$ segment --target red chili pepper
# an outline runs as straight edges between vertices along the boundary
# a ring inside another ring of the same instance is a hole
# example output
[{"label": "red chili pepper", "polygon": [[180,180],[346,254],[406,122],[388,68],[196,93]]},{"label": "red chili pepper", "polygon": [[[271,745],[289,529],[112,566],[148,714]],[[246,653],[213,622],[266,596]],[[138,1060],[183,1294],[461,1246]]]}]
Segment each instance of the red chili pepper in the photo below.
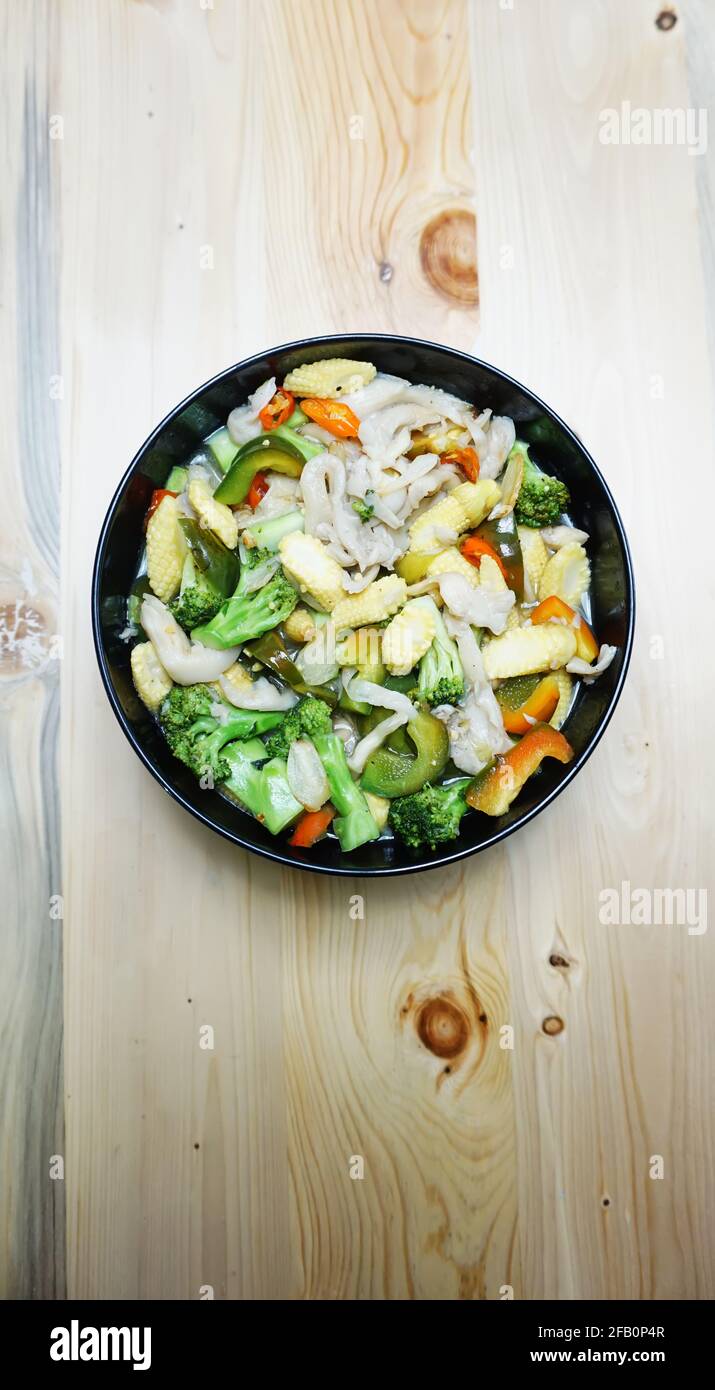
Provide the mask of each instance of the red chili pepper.
[{"label": "red chili pepper", "polygon": [[259,418],[263,427],[267,431],[285,423],[293,413],[295,408],[295,399],[291,393],[281,388],[277,391],[269,402],[259,413]]},{"label": "red chili pepper", "polygon": [[317,424],[339,438],[351,438],[357,436],[360,425],[360,420],[348,406],[340,402],[324,399],[308,399],[302,401],[301,407],[304,413]]},{"label": "red chili pepper", "polygon": [[478,567],[483,557],[488,556],[496,562],[504,578],[508,583],[508,578],[505,566],[502,559],[496,550],[484,539],[476,535],[472,535],[466,539],[460,548],[462,554],[469,562]]},{"label": "red chili pepper", "polygon": [[463,448],[449,451],[441,456],[441,463],[456,464],[462,468],[469,481],[474,482],[478,480],[480,468],[479,459],[475,449],[471,447]]},{"label": "red chili pepper", "polygon": [[259,471],[254,476],[251,486],[247,495],[247,503],[254,511],[269,489],[269,484],[264,473]]},{"label": "red chili pepper", "polygon": [[329,804],[316,812],[306,812],[297,823],[294,833],[289,842],[293,847],[309,848],[325,835],[332,820],[336,813],[334,808]]},{"label": "red chili pepper", "polygon": [[149,521],[165,497],[169,496],[173,497],[177,497],[179,493],[166,489],[155,489],[152,495],[149,507],[146,514],[144,522],[144,530],[148,525]]}]

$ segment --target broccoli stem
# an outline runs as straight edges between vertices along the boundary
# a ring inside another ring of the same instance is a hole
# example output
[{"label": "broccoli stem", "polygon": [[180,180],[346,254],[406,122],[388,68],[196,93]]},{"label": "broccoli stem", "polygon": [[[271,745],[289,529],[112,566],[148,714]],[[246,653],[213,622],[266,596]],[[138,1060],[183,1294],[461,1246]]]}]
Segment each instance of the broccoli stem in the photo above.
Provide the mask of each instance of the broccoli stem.
[{"label": "broccoli stem", "polygon": [[[291,426],[290,421],[271,430],[271,436],[285,439],[289,443],[293,445],[302,455],[306,462],[324,451],[325,445],[297,432]],[[305,419],[304,413],[301,411]]]},{"label": "broccoli stem", "polygon": [[304,530],[304,515],[302,511],[297,510],[251,524],[243,533],[243,542],[250,541],[251,547],[255,546],[274,552],[278,551],[280,543],[283,537],[294,532]]},{"label": "broccoli stem", "polygon": [[329,784],[332,803],[340,814],[332,823],[343,852],[348,852],[379,837],[380,832],[362,790],[352,777],[346,759],[344,746],[341,739],[334,733],[315,734],[312,740],[323,765]]},{"label": "broccoli stem", "polygon": [[275,836],[301,815],[304,808],[293,796],[287,780],[286,763],[279,759],[273,759],[259,769],[245,755],[240,744],[233,743],[226,748],[224,756],[230,770],[223,786]]}]

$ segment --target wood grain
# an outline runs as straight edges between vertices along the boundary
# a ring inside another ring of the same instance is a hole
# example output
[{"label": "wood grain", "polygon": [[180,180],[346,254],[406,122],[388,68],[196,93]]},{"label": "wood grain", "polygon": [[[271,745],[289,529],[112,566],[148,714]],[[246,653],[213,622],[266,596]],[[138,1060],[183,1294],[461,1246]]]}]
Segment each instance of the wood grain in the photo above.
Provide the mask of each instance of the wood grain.
[{"label": "wood grain", "polygon": [[[33,408],[3,421],[12,456],[57,457],[52,435],[28,436],[27,420],[46,421],[48,361],[60,361],[65,396],[57,415],[63,471],[61,783],[65,920],[67,1291],[75,1297],[381,1298],[712,1297],[712,1009],[713,935],[675,927],[602,925],[598,897],[604,886],[709,887],[708,809],[713,757],[705,735],[713,657],[701,634],[712,583],[705,552],[672,517],[685,498],[712,499],[713,405],[697,215],[697,161],[682,147],[602,146],[599,112],[624,100],[654,108],[688,105],[683,21],[662,34],[649,0],[546,0],[530,5],[403,0],[216,0],[208,9],[190,0],[64,0],[52,15],[38,2],[17,29],[38,110],[62,115],[64,136],[48,150],[49,184],[35,173],[40,136],[26,144],[32,180],[54,211],[53,260],[32,230],[45,227],[22,181],[18,63],[13,70],[3,234],[34,272],[5,271],[3,373]],[[252,350],[302,334],[371,329],[417,334],[475,349],[543,394],[579,431],[613,486],[633,541],[640,605],[637,647],[626,691],[607,736],[569,793],[514,839],[460,867],[396,883],[334,882],[275,870],[212,837],[165,797],[129,752],[102,693],[87,628],[93,543],[118,476],[155,421],[198,382]],[[10,870],[39,838],[47,859],[18,872],[20,924],[0,991],[22,1028],[1,1060],[16,1159],[54,1144],[60,1060],[58,925],[44,922],[58,833],[51,778],[50,666],[10,690],[13,797],[2,852]],[[26,1165],[2,1192],[11,1289],[62,1291],[63,1250],[48,1195]],[[54,602],[47,486],[11,468],[12,503],[2,521],[11,582],[31,555],[43,614]],[[61,314],[54,344],[52,275],[57,271]],[[649,1177],[653,1154],[664,1156],[664,1178]]]},{"label": "wood grain", "polygon": [[59,580],[59,451],[57,418],[60,405],[52,390],[59,367],[46,48],[48,16],[46,5],[33,11],[3,6],[3,52],[13,53],[13,72],[2,96],[4,139],[0,156],[4,194],[0,216],[2,256],[2,422],[5,494],[0,520],[0,760],[3,788],[0,818],[0,875],[4,899],[1,927],[3,969],[0,973],[0,1212],[0,1297],[9,1298],[64,1296],[64,1183],[51,1175],[52,1157],[64,1155],[62,1052],[62,921],[57,764],[59,704],[58,584]]},{"label": "wood grain", "polygon": [[[689,936],[686,928],[601,926],[599,892],[609,886],[707,886],[712,878],[701,837],[712,751],[693,747],[692,723],[711,678],[711,653],[697,645],[698,622],[687,594],[712,592],[705,562],[678,536],[665,566],[660,562],[672,522],[674,459],[688,459],[688,478],[704,497],[712,493],[711,393],[695,215],[694,161],[684,147],[601,145],[597,121],[603,108],[687,106],[681,31],[660,33],[647,4],[617,8],[553,4],[506,11],[476,6],[474,48],[495,58],[475,87],[478,188],[490,189],[480,221],[483,354],[510,369],[566,414],[590,447],[616,492],[633,545],[639,608],[636,648],[628,684],[607,737],[567,797],[508,847],[514,898],[508,967],[518,1028],[514,1076],[519,1144],[519,1239],[528,1297],[703,1297],[712,1286],[712,1251],[702,1235],[713,1193],[707,1165],[689,1162],[686,1132],[702,1154],[712,1154],[712,1020],[700,990],[713,965],[713,935]],[[684,692],[676,675],[696,660],[706,686]],[[557,1038],[544,1038],[539,1025],[546,1014],[564,1015],[565,1029]],[[649,1179],[650,1154],[665,1157],[664,1181]],[[575,962],[565,971],[547,964],[555,948]],[[498,271],[504,245],[514,248],[513,269]],[[539,181],[543,167],[566,172],[549,179],[546,197]],[[519,163],[502,158],[505,127]],[[509,82],[517,81],[525,99],[517,105],[508,98]]]}]

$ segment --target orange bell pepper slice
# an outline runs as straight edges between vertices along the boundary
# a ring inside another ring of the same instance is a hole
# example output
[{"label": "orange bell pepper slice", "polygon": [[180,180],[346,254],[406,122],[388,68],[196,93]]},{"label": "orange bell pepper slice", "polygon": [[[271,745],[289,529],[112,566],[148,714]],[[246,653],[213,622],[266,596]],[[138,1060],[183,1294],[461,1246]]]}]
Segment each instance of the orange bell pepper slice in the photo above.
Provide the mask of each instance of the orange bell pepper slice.
[{"label": "orange bell pepper slice", "polygon": [[471,535],[463,543],[460,548],[462,556],[478,568],[483,557],[488,556],[496,562],[506,582],[508,583],[508,575],[502,558],[491,544],[477,535]]},{"label": "orange bell pepper slice", "polygon": [[324,399],[306,399],[301,402],[301,407],[304,413],[317,424],[339,438],[352,438],[357,437],[361,421],[345,403]]},{"label": "orange bell pepper slice", "polygon": [[475,780],[467,790],[466,799],[470,806],[490,816],[504,815],[528,779],[539,766],[545,757],[552,757],[565,764],[575,756],[571,746],[563,735],[546,724],[534,726],[504,757],[498,758],[493,766]]},{"label": "orange bell pepper slice", "polygon": [[152,494],[149,506],[144,521],[145,531],[151,518],[166,496],[178,497],[179,493],[166,489],[155,489]]},{"label": "orange bell pepper slice", "polygon": [[451,450],[441,456],[441,462],[447,464],[456,464],[462,468],[469,481],[476,482],[479,476],[480,466],[478,455],[473,447],[465,447],[460,449]]},{"label": "orange bell pepper slice", "polygon": [[[505,730],[511,735],[525,735],[536,723],[548,723],[558,704],[560,693],[558,684],[553,676],[548,675],[541,680],[527,700],[516,711],[500,705]],[[497,689],[497,701],[500,695]]]},{"label": "orange bell pepper slice", "polygon": [[269,402],[259,413],[259,418],[264,430],[268,431],[286,423],[295,410],[295,397],[285,389],[279,388]]},{"label": "orange bell pepper slice", "polygon": [[255,474],[246,499],[249,506],[254,510],[269,490],[269,484],[264,473],[259,471]]},{"label": "orange bell pepper slice", "polygon": [[293,847],[310,848],[325,835],[336,813],[335,808],[328,804],[316,812],[306,812],[300,819],[289,842]]},{"label": "orange bell pepper slice", "polygon": [[532,624],[537,625],[556,619],[562,620],[573,627],[577,642],[577,656],[590,663],[598,658],[599,648],[593,633],[583,618],[564,601],[556,596],[550,596],[541,602],[530,614]]}]

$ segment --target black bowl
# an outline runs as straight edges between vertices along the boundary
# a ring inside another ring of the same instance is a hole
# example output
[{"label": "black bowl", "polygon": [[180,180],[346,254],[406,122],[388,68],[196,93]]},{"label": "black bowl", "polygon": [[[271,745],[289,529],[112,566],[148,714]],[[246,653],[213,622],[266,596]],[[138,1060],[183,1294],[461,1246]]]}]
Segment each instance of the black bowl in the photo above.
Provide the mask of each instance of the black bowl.
[{"label": "black bowl", "polygon": [[[548,805],[576,776],[603,734],[622,690],[631,653],[636,611],[631,560],[622,522],[603,477],[581,442],[557,415],[527,389],[497,369],[456,350],[418,340],[387,335],[335,335],[289,344],[257,355],[227,370],[195,391],[166,417],[139,450],[112,499],[99,539],[93,576],[92,614],[95,645],[103,682],[118,721],[137,754],[166,791],[202,822],[239,845],[275,861],[309,870],[354,876],[404,873],[452,863],[502,840]],[[258,822],[215,791],[203,790],[185,767],[174,758],[154,722],[134,692],[129,665],[129,646],[119,636],[126,623],[126,596],[133,581],[143,540],[143,520],[152,490],[162,485],[172,465],[184,462],[210,432],[224,424],[229,412],[272,374],[280,380],[295,365],[329,355],[372,360],[380,370],[445,389],[515,420],[518,435],[531,443],[533,457],[568,483],[572,498],[571,516],[590,536],[592,619],[598,640],[616,645],[620,651],[605,674],[588,688],[582,684],[565,729],[576,756],[567,767],[549,759],[529,782],[506,815],[494,820],[474,811],[463,819],[461,836],[439,851],[412,851],[397,840],[371,843],[346,857],[334,838],[326,838],[308,852],[291,848],[284,839],[273,838]]]}]

